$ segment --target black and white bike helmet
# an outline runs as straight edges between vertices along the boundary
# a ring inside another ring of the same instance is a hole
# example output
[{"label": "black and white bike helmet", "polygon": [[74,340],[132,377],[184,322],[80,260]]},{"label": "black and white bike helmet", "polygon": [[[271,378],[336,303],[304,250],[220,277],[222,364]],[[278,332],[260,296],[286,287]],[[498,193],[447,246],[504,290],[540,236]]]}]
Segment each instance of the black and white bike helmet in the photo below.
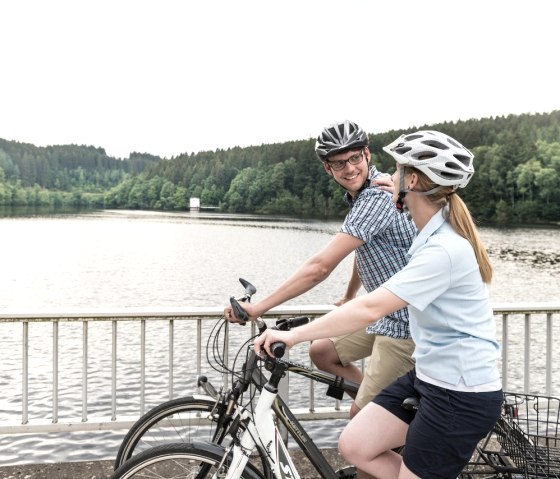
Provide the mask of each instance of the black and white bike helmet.
[{"label": "black and white bike helmet", "polygon": [[436,131],[420,131],[402,136],[382,149],[393,157],[399,164],[416,168],[424,173],[435,183],[442,186],[450,186],[464,188],[469,182],[474,172],[473,161],[474,155],[467,149],[455,140],[447,135]]},{"label": "black and white bike helmet", "polygon": [[355,148],[362,148],[368,146],[368,136],[356,123],[346,120],[343,122],[333,124],[323,129],[316,142],[315,151],[319,159],[324,160],[336,154]]}]

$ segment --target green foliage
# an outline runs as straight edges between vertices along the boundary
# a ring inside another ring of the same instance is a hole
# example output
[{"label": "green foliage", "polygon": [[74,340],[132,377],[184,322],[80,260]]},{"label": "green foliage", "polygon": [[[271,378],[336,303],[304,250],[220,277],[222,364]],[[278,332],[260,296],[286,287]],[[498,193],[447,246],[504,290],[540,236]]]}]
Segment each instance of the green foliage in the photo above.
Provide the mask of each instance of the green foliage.
[{"label": "green foliage", "polygon": [[[0,206],[59,207],[76,207],[99,208],[106,207],[105,193],[111,188],[124,183],[133,175],[137,175],[161,159],[148,154],[132,153],[128,159],[122,160],[107,156],[103,149],[93,147],[72,145],[41,147],[23,143],[8,141],[0,139]],[[113,207],[119,207],[121,202],[109,197]],[[151,198],[148,192],[144,206],[148,205]]]},{"label": "green foliage", "polygon": [[[325,172],[321,163],[314,154],[314,139],[283,143],[185,154],[166,160],[147,154],[133,153],[125,160],[108,157],[102,148],[71,145],[40,148],[31,145],[0,140],[0,205],[75,206],[172,210],[186,210],[190,197],[200,197],[202,206],[213,206],[227,212],[325,217],[342,215],[348,210],[343,198],[344,191]],[[475,153],[476,172],[468,187],[459,191],[478,222],[490,222],[502,225],[545,222],[556,223],[560,221],[560,110],[545,114],[525,114],[428,125],[370,135],[370,148],[373,162],[380,171],[393,173],[395,163],[381,149],[401,134],[420,129],[440,130],[459,140]]]}]

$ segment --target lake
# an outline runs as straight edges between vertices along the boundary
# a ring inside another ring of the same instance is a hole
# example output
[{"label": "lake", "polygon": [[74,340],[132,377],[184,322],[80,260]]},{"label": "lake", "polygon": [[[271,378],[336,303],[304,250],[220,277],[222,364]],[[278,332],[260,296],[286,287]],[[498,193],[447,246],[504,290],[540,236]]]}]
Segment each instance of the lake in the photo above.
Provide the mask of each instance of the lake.
[{"label": "lake", "polygon": [[[238,277],[245,277],[257,287],[256,300],[270,292],[284,280],[307,258],[325,245],[342,222],[193,212],[174,213],[131,211],[99,211],[85,214],[0,218],[2,237],[0,252],[0,309],[5,310],[35,311],[84,309],[89,310],[129,307],[224,306],[230,296],[241,293]],[[480,232],[496,269],[490,293],[495,303],[557,301],[560,297],[560,230],[552,228],[481,228]],[[0,438],[0,464],[12,464],[20,462],[44,462],[113,458],[121,436],[111,432],[102,432],[102,441],[91,441],[91,433],[32,435]],[[21,381],[18,377],[21,358],[21,325],[13,324],[0,327],[0,420],[12,419],[20,413]],[[335,302],[344,292],[351,269],[351,258],[347,258],[327,280],[290,304],[322,304]],[[65,413],[78,407],[80,391],[76,392],[76,405],[64,404],[65,398],[71,394],[63,388],[76,387],[77,378],[67,378],[69,382],[61,381],[61,412]],[[74,361],[75,350],[61,347],[61,363]],[[102,383],[93,379],[90,384],[92,397],[103,396]],[[50,334],[50,326],[44,325],[46,329],[34,328],[31,339]],[[40,402],[50,391],[35,391],[34,401]],[[33,373],[37,378],[49,375],[40,366]],[[101,351],[90,351],[90,355],[102,355]],[[44,351],[45,362],[49,360],[48,352]]]}]

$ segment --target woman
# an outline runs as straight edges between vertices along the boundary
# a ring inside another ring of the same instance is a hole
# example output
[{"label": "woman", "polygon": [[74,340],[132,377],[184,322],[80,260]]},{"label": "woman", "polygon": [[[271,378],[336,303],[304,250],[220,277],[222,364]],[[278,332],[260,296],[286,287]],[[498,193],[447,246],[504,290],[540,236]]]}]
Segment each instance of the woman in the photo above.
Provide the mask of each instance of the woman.
[{"label": "woman", "polygon": [[[495,339],[495,326],[487,285],[491,282],[492,267],[467,208],[455,191],[467,185],[474,172],[472,153],[447,135],[433,131],[420,131],[399,138],[383,149],[396,160],[394,200],[401,211],[408,211],[419,231],[409,251],[410,259],[408,265],[377,289],[346,304],[306,326],[287,332],[268,330],[254,342],[258,352],[263,347],[268,353],[271,342],[282,341],[289,347],[301,342],[340,335],[362,328],[374,318],[380,318],[405,306],[409,308],[411,333],[415,343],[415,368],[386,388],[351,421],[340,437],[339,448],[346,460],[377,478],[456,478],[471,456],[477,444],[491,429],[499,416],[502,399],[501,384],[496,362],[500,349]],[[417,415],[401,408],[402,400],[411,396],[421,398]],[[391,450],[406,443],[403,457]]]}]

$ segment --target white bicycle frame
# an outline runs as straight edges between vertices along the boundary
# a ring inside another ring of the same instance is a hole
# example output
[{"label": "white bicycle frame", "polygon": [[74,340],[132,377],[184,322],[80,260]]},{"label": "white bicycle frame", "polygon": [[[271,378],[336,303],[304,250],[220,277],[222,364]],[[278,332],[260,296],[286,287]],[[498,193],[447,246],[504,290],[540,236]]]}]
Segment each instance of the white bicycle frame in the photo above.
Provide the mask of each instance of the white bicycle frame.
[{"label": "white bicycle frame", "polygon": [[[272,392],[263,387],[255,409],[254,420],[250,420],[242,436],[239,444],[233,446],[233,458],[226,479],[239,479],[248,461],[250,455],[256,447],[256,441],[263,445],[267,455],[267,460],[276,479],[301,479],[276,426],[273,416],[272,405],[277,396],[278,392]],[[242,415],[244,419],[252,415],[245,409]]]}]

